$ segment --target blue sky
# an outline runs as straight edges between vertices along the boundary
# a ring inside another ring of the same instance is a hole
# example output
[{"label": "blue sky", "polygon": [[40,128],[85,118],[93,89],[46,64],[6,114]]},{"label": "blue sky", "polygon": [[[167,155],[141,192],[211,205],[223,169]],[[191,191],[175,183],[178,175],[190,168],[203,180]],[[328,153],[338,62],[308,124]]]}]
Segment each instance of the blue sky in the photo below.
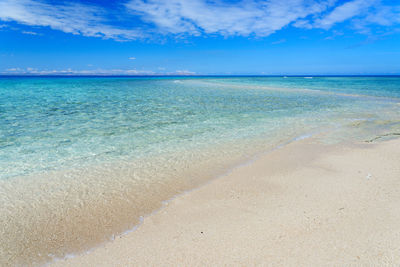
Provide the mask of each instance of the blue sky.
[{"label": "blue sky", "polygon": [[261,75],[328,74],[400,74],[400,0],[350,0],[346,1],[332,0],[213,0],[73,0],[67,1],[45,0],[0,0],[0,74],[89,74],[126,75],[161,74],[252,74]]}]

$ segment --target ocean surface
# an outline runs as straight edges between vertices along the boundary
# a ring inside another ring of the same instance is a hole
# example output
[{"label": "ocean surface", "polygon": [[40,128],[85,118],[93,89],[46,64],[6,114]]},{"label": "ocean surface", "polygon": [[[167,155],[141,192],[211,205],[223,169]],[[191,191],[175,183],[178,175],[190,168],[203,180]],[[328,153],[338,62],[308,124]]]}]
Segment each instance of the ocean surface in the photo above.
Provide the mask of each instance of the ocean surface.
[{"label": "ocean surface", "polygon": [[0,265],[39,265],[54,259],[81,252],[131,229],[140,222],[140,218],[160,207],[162,202],[222,174],[234,166],[258,154],[308,136],[320,136],[321,142],[375,141],[397,135],[400,131],[400,77],[135,77],[1,77],[0,82],[0,241]]}]

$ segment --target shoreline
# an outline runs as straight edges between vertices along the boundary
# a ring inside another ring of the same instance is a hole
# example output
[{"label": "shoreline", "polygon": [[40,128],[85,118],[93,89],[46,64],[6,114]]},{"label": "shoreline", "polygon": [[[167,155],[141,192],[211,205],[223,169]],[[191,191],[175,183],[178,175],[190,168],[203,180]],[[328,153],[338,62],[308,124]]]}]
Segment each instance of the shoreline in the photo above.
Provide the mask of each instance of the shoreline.
[{"label": "shoreline", "polygon": [[[0,168],[6,170],[0,174],[0,240],[0,265],[40,265],[55,259],[89,250],[133,228],[144,214],[150,214],[162,206],[162,202],[189,190],[200,186],[228,172],[246,167],[242,163],[257,164],[251,160],[272,149],[302,138],[302,134],[317,131],[327,137],[323,142],[333,143],[364,139],[368,140],[389,132],[399,132],[397,80],[377,79],[321,79],[316,83],[309,84],[306,91],[297,89],[305,86],[304,80],[264,79],[219,79],[192,80],[185,82],[175,79],[150,79],[145,81],[123,80],[75,80],[65,81],[45,79],[39,83],[32,79],[7,81],[2,84],[11,104],[6,110],[2,126],[6,138],[2,140]],[[340,92],[393,96],[394,102],[383,99],[367,99],[345,95]],[[257,90],[268,84],[277,88],[269,90]],[[328,94],[318,92],[318,88],[326,88]],[[289,86],[294,90],[277,89]],[[288,171],[290,164],[281,168]],[[330,90],[339,91],[331,95]]]},{"label": "shoreline", "polygon": [[[185,181],[175,176],[174,190],[165,191],[161,190],[170,188],[160,186],[160,190],[154,186],[148,189],[150,193],[158,191],[160,195],[146,204],[145,199],[137,199],[130,207],[127,199],[122,201],[125,191],[120,191],[123,195],[118,195],[118,188],[111,181],[113,177],[121,176],[124,172],[112,173],[120,169],[116,168],[109,169],[97,180],[83,182],[75,179],[63,182],[64,172],[53,171],[38,179],[17,179],[3,182],[5,186],[1,189],[20,189],[12,193],[20,198],[17,210],[11,217],[6,213],[5,218],[12,219],[15,223],[9,223],[4,219],[2,223],[5,227],[1,233],[5,240],[10,240],[3,245],[3,263],[20,262],[24,264],[43,265],[48,265],[63,259],[75,257],[97,249],[118,237],[134,231],[142,224],[143,219],[160,211],[171,201],[205,186],[243,166],[250,165],[260,157],[287,145],[320,133],[314,129],[312,132],[301,134],[268,146],[263,145],[252,153],[242,151],[243,155],[237,157],[230,155],[230,161],[225,158],[203,166],[208,168],[201,170],[198,166],[192,170],[184,172],[179,176],[186,177]],[[31,198],[31,203],[22,203],[28,195],[36,195],[43,191],[49,192],[48,196],[37,199]],[[17,250],[18,254],[11,254],[10,246],[26,247],[27,251]],[[104,194],[98,184],[105,186],[110,194]],[[113,228],[101,222],[105,220],[112,220]],[[60,254],[59,246],[67,248],[67,252]],[[33,207],[38,211],[32,214],[28,211]],[[80,170],[75,170],[78,175],[83,170],[83,174],[86,174],[84,169]],[[21,182],[26,186],[13,187]],[[126,187],[136,190],[128,182]],[[24,216],[28,218],[27,220],[19,221]],[[124,212],[118,211],[118,204]],[[12,236],[11,233],[24,233]],[[97,204],[92,201],[97,197]],[[80,188],[80,191],[69,191]],[[100,223],[92,221],[96,218]],[[259,144],[253,140],[253,145]],[[136,196],[131,194],[130,199]],[[22,240],[26,235],[28,239]],[[84,198],[85,194],[90,198]],[[6,205],[2,211],[6,211]],[[104,225],[107,229],[101,229]],[[43,261],[43,257],[49,260]],[[110,163],[104,166],[109,167]],[[85,175],[81,177],[90,177]],[[222,165],[218,166],[222,161]]]},{"label": "shoreline", "polygon": [[159,207],[151,211],[151,212],[140,215],[133,225],[134,226],[120,233],[114,234],[107,240],[85,251],[74,254],[68,254],[61,258],[57,257],[50,261],[44,264],[44,266],[48,266],[56,264],[60,261],[64,261],[89,254],[94,251],[101,248],[116,239],[129,234],[135,231],[143,224],[145,219],[156,215],[169,205],[169,203],[175,200],[197,191],[198,190],[211,184],[215,181],[229,175],[236,170],[254,163],[260,158],[295,142],[297,142],[311,138],[316,135],[321,134],[321,130],[315,131],[299,135],[288,140],[275,145],[268,149],[243,158],[234,164],[226,165],[230,167],[223,167],[220,172],[215,172],[216,174],[210,178],[206,179],[194,186],[180,192],[167,199],[161,201]]},{"label": "shoreline", "polygon": [[[275,226],[277,231],[281,230],[269,216],[253,216],[262,210],[264,215],[274,215],[277,207],[269,209],[265,200],[275,196],[285,201],[296,202],[292,195],[285,195],[281,187],[290,189],[291,184],[282,184],[281,178],[287,182],[288,175],[294,177],[305,171],[321,172],[321,166],[312,166],[311,163],[326,160],[329,167],[336,171],[347,161],[357,154],[363,158],[355,160],[358,164],[364,161],[363,157],[373,157],[374,153],[383,154],[392,162],[393,174],[389,172],[390,180],[394,174],[400,176],[400,172],[393,164],[399,162],[400,156],[394,149],[400,147],[400,139],[396,139],[372,144],[360,143],[332,145],[318,144],[311,138],[293,142],[269,153],[263,154],[248,162],[233,168],[225,174],[191,190],[186,191],[164,202],[162,207],[144,218],[138,226],[113,240],[97,247],[88,252],[68,258],[58,260],[47,265],[54,266],[87,266],[91,265],[102,266],[115,265],[168,264],[248,264],[261,263],[265,260],[273,264],[284,263],[290,265],[294,264],[292,257],[274,257],[258,251],[257,257],[250,248],[240,249],[233,244],[247,239],[261,229],[274,236],[267,228]],[[365,181],[374,181],[375,173],[384,172],[380,166],[390,163],[378,161],[368,165],[367,169],[378,169],[368,178],[370,174],[367,170],[359,170],[364,175],[361,184],[359,180],[345,182],[349,188],[357,192],[353,182],[358,182],[363,188]],[[342,177],[330,178],[332,188],[324,188],[314,173],[309,180],[316,180],[316,187],[332,193],[333,188],[347,189],[345,185],[338,184]],[[238,257],[221,249],[222,245],[246,254],[254,255],[247,258],[251,261],[243,262],[244,258]],[[215,228],[208,241],[203,238],[208,229],[199,233],[191,231],[196,224],[199,229]],[[284,209],[284,217],[295,224],[298,213]],[[238,229],[248,227],[248,223],[258,225],[257,230],[247,229],[249,235],[243,236]],[[223,209],[224,205],[230,205],[232,201],[239,205],[243,210],[231,211]],[[315,243],[337,242],[342,241],[332,235]],[[265,247],[274,244],[269,241],[261,242],[254,236],[252,242]],[[393,256],[392,264],[400,261],[391,250],[385,250],[388,259]],[[361,204],[357,198],[354,202],[345,202],[349,209]],[[259,195],[255,204],[241,203],[240,198],[247,201],[254,200],[254,194]],[[354,264],[362,263],[362,256],[358,261],[344,261],[331,263]],[[319,217],[337,218],[330,213],[320,211]],[[214,250],[226,255],[222,258],[205,256],[209,254],[214,255]],[[243,224],[229,218],[237,217],[249,222]],[[270,220],[270,224],[257,224],[255,220]],[[400,204],[400,197],[394,194],[396,198],[387,200]],[[188,249],[201,241],[205,243],[198,248]],[[393,233],[400,229],[400,224],[393,224]],[[225,236],[225,230],[240,237]],[[394,211],[395,217],[400,219],[400,209]],[[285,227],[285,219],[275,219],[281,223],[281,227]],[[301,252],[298,259],[311,264],[306,258],[301,258]],[[224,223],[211,219],[216,216],[220,218]],[[300,177],[301,182],[310,183],[306,178]],[[243,218],[242,211],[249,214],[249,218]],[[311,256],[315,260],[320,264],[327,263]],[[343,159],[337,159],[338,153],[343,153]],[[292,181],[301,189],[300,181]],[[310,203],[305,202],[303,208],[309,208]],[[254,176],[249,182],[243,177]],[[260,190],[263,186],[266,191],[265,196]],[[227,189],[237,192],[231,196]],[[150,253],[157,249],[157,257]],[[354,175],[354,170],[343,168]],[[253,188],[257,183],[261,183],[260,188]],[[328,172],[319,175],[333,175]],[[170,238],[180,232],[177,238]],[[307,251],[307,246],[299,249]],[[302,240],[293,238],[294,242]],[[174,249],[183,245],[178,251]],[[310,196],[314,193],[306,191]],[[289,248],[283,246],[282,251]],[[332,158],[337,162],[332,164]],[[335,205],[330,200],[329,205]],[[350,175],[344,171],[345,176]],[[151,242],[158,239],[157,243]]]}]

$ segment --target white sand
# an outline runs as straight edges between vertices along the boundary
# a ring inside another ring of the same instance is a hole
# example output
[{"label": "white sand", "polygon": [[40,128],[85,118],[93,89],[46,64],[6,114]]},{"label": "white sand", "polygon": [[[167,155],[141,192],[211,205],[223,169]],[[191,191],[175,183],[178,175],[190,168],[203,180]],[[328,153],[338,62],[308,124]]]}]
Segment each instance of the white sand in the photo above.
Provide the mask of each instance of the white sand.
[{"label": "white sand", "polygon": [[305,140],[292,144],[261,157],[254,162],[237,168],[229,174],[185,195],[178,197],[157,213],[145,218],[144,223],[135,231],[120,237],[86,254],[56,262],[52,266],[154,266],[237,265],[246,266],[261,265],[284,266],[387,266],[400,265],[400,139],[376,144],[330,146],[312,143]]}]

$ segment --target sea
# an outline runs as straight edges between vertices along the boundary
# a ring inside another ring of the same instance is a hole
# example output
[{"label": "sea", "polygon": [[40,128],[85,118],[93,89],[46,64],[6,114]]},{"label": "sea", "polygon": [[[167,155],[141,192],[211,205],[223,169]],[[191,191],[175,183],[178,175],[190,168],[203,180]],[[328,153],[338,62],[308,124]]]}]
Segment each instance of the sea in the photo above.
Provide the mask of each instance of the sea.
[{"label": "sea", "polygon": [[318,137],[318,142],[330,144],[344,142],[377,142],[400,135],[400,77],[394,76],[278,76],[273,76],[129,77],[25,77],[5,76],[0,79],[0,266],[39,266],[51,261],[89,251],[96,246],[134,229],[141,223],[143,217],[161,208],[165,201],[218,177],[235,167],[260,155],[301,139]]}]

